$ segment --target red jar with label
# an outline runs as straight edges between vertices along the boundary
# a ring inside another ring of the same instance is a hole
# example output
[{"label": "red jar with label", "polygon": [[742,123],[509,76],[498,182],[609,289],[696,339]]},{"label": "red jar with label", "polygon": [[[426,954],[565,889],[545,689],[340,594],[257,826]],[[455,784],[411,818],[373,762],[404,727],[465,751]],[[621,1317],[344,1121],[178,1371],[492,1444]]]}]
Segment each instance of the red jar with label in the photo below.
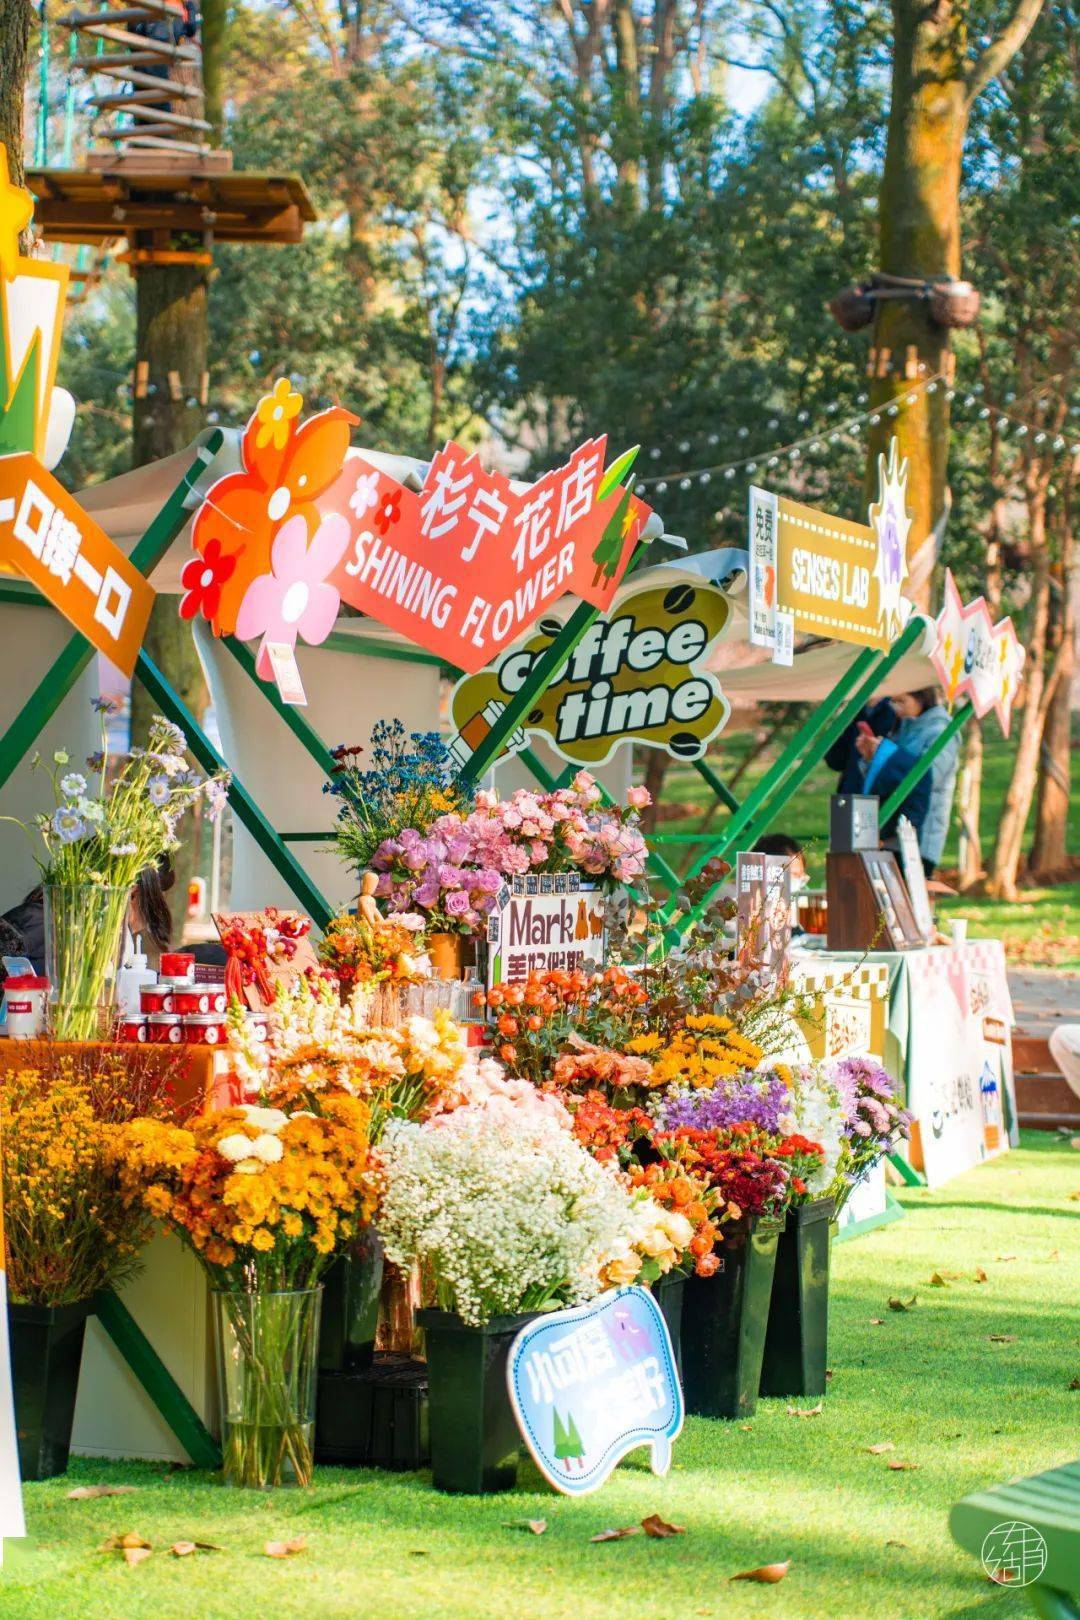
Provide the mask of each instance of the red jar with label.
[{"label": "red jar with label", "polygon": [[145,1017],[134,1013],[123,1015],[118,1022],[116,1032],[116,1039],[122,1042],[145,1043],[148,1038],[147,1021]]},{"label": "red jar with label", "polygon": [[148,1015],[146,1021],[148,1042],[155,1044],[181,1044],[183,1040],[183,1027],[181,1018],[174,1013],[156,1012]]},{"label": "red jar with label", "polygon": [[244,1022],[245,1028],[258,1043],[265,1043],[269,1037],[269,1021],[266,1013],[259,1011],[250,1011],[245,1015]]},{"label": "red jar with label", "polygon": [[140,992],[140,1002],[141,1010],[144,1015],[173,1013],[173,990],[171,986],[160,984],[143,987]]},{"label": "red jar with label", "polygon": [[162,978],[189,982],[193,981],[195,959],[192,953],[166,952],[161,954],[159,971]]},{"label": "red jar with label", "polygon": [[172,992],[172,1005],[171,1010],[186,1018],[198,1015],[225,1013],[225,999],[224,990],[214,985],[198,985],[194,983],[186,987],[175,987]]},{"label": "red jar with label", "polygon": [[219,1046],[226,1044],[227,1028],[225,1016],[221,1012],[187,1015],[183,1020],[183,1039],[186,1044],[193,1045]]}]

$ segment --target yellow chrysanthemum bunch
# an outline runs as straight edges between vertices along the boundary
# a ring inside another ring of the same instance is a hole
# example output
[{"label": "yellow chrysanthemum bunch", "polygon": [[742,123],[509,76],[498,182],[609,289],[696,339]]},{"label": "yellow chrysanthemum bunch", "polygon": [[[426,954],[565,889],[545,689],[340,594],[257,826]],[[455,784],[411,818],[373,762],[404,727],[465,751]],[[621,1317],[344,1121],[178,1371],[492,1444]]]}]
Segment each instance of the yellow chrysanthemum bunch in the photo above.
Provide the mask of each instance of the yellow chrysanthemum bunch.
[{"label": "yellow chrysanthemum bunch", "polygon": [[120,1181],[129,1200],[174,1228],[194,1250],[221,1286],[267,1290],[312,1287],[332,1256],[373,1214],[377,1190],[369,1158],[370,1111],[360,1098],[330,1092],[319,1099],[317,1111],[248,1106],[202,1113],[184,1130],[142,1118],[119,1130],[115,1150]]},{"label": "yellow chrysanthemum bunch", "polygon": [[162,1105],[161,1086],[140,1071],[126,1078],[131,1101],[119,1088],[125,1077],[122,1065],[90,1053],[82,1064],[67,1056],[56,1060],[44,1046],[30,1063],[0,1074],[0,1172],[3,1182],[8,1297],[17,1304],[54,1305],[82,1302],[104,1288],[121,1286],[137,1268],[139,1252],[153,1230],[149,1213],[130,1207],[115,1171],[113,1149],[118,1123],[137,1109]]},{"label": "yellow chrysanthemum bunch", "polygon": [[719,1080],[756,1067],[764,1054],[757,1044],[740,1033],[729,1018],[713,1014],[699,1014],[687,1016],[661,1046],[658,1036],[650,1034],[630,1040],[627,1049],[631,1052],[653,1057],[653,1083],[657,1086],[673,1085],[700,1088],[712,1087]]}]

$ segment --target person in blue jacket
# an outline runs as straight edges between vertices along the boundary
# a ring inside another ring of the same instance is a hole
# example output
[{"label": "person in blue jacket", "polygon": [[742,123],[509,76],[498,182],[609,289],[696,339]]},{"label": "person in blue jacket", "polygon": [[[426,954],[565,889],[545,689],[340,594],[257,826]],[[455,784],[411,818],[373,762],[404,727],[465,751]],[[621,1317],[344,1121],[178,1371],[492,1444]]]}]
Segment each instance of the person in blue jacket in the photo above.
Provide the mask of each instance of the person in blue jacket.
[{"label": "person in blue jacket", "polygon": [[[868,707],[826,754],[826,762],[841,773],[837,792],[872,794],[885,801],[911,768],[947,726],[949,717],[934,687],[888,698]],[[900,816],[906,816],[916,830],[926,875],[931,876],[940,861],[948,829],[958,764],[959,738],[955,736],[936,758],[930,771],[919,780],[897,811],[880,830],[884,844],[895,843],[895,828]]]}]

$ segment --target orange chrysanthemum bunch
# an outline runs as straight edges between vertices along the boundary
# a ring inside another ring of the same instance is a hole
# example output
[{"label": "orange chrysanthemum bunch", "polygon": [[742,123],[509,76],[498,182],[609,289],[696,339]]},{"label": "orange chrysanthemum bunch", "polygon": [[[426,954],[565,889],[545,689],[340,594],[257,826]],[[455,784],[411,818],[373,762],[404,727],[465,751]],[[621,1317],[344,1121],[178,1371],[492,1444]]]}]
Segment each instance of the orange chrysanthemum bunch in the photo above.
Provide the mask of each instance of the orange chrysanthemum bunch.
[{"label": "orange chrysanthemum bunch", "polygon": [[183,1129],[147,1119],[135,1120],[119,1131],[114,1149],[120,1180],[127,1199],[173,1227],[203,1262],[218,1288],[267,1291],[312,1288],[332,1257],[374,1213],[376,1185],[369,1149],[369,1110],[361,1099],[332,1091],[290,1114],[283,1109],[252,1106],[204,1112]]}]

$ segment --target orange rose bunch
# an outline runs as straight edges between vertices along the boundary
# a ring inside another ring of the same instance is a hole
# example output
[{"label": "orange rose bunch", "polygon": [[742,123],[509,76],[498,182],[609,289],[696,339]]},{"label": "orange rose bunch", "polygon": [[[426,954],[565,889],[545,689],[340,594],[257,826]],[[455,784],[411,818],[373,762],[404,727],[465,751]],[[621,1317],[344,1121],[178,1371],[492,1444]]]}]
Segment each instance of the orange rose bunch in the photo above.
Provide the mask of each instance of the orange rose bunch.
[{"label": "orange rose bunch", "polygon": [[662,1162],[630,1168],[629,1177],[632,1187],[645,1187],[655,1202],[682,1215],[695,1230],[685,1256],[696,1274],[705,1277],[713,1275],[719,1267],[719,1260],[713,1251],[718,1235],[712,1216],[719,1202],[719,1194],[704,1180],[677,1163]]},{"label": "orange rose bunch", "polygon": [[497,1055],[514,1073],[539,1083],[548,1077],[552,1064],[572,1035],[591,1045],[624,1049],[632,1036],[645,1027],[642,1009],[648,997],[643,987],[623,967],[616,965],[599,972],[555,970],[531,974],[521,983],[498,985],[486,993],[486,1006],[496,1013]]}]

